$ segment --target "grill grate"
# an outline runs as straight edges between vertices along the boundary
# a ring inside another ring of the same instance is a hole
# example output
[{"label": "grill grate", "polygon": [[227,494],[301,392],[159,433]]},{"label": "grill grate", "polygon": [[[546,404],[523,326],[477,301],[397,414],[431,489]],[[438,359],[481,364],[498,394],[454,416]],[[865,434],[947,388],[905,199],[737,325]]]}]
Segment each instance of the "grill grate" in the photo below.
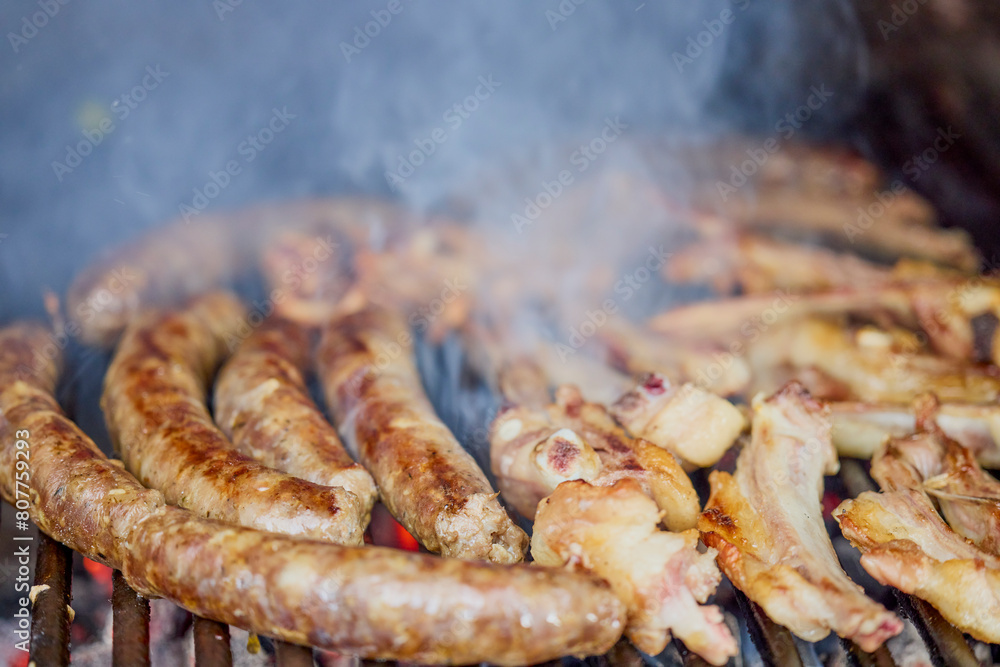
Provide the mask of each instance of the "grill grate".
[{"label": "grill grate", "polygon": [[[896,662],[886,646],[873,653],[866,653],[850,642],[832,640],[816,646],[797,640],[787,629],[772,622],[760,608],[737,590],[727,586],[717,592],[717,601],[732,617],[734,634],[741,637],[741,655],[729,664],[739,667],[773,666],[784,667],[856,666],[861,667],[907,667],[910,662]],[[31,659],[38,665],[70,665],[70,616],[72,551],[40,533],[35,584],[50,587],[37,595],[31,626]],[[448,426],[465,442],[475,430],[468,423],[482,424],[496,401],[461,382],[463,373],[442,373],[441,368],[464,368],[460,349],[449,350],[459,359],[443,360],[446,351],[459,345],[432,346],[422,342],[417,348],[423,379],[436,379],[439,384],[428,383],[429,395]],[[895,610],[915,626],[914,647],[926,649],[935,667],[978,667],[982,665],[965,636],[923,601],[897,593]],[[112,614],[113,622],[112,653],[114,665],[143,667],[150,665],[150,603],[131,589],[119,572],[113,574]],[[567,658],[548,665],[602,667],[609,666],[704,667],[708,664],[675,640],[661,656],[652,657],[639,653],[624,639],[605,655],[582,661]],[[228,625],[196,617],[193,623],[195,664],[215,667],[235,664]],[[344,657],[282,642],[265,640],[263,645],[272,650],[276,667],[395,665],[391,662],[373,662]],[[852,497],[876,487],[862,462],[842,458],[840,472],[833,484]],[[372,531],[375,543],[386,544],[391,530]],[[458,407],[479,397],[482,405],[468,412]],[[483,454],[484,442],[466,442],[473,454]],[[1000,647],[993,646],[994,660]]]},{"label": "grill grate", "polygon": [[121,573],[115,570],[113,577],[112,611],[113,623],[112,658],[114,665],[133,665],[137,667],[148,667],[150,663],[150,633],[149,629],[150,613],[149,602],[129,587]]}]

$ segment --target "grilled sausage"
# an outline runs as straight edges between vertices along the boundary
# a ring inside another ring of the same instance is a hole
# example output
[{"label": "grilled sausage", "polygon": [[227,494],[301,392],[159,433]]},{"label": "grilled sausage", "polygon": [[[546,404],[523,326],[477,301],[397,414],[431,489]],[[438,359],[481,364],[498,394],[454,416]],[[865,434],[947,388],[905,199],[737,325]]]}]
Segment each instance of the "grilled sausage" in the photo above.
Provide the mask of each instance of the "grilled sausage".
[{"label": "grilled sausage", "polygon": [[423,390],[412,356],[412,337],[401,316],[380,306],[369,305],[357,312],[335,318],[327,325],[317,354],[325,396],[345,443],[376,479],[384,503],[401,524],[429,550],[450,556],[506,563],[522,560],[527,546],[527,536],[511,521],[481,469],[436,415]]},{"label": "grilled sausage", "polygon": [[303,375],[307,371],[311,358],[311,335],[305,327],[281,318],[272,318],[265,322],[244,341],[220,371],[215,388],[215,421],[238,450],[265,465],[324,486],[342,487],[358,497],[364,510],[361,528],[365,527],[378,492],[371,475],[346,452],[336,432],[311,400]]},{"label": "grilled sausage", "polygon": [[[325,243],[329,237],[343,234],[356,243],[365,240],[373,224],[392,229],[406,226],[410,214],[392,205],[374,200],[343,198],[330,200],[314,200],[262,206],[230,213],[199,216],[194,223],[179,219],[150,232],[95,261],[76,277],[67,294],[68,333],[91,345],[110,346],[138,313],[151,306],[177,305],[197,295],[220,286],[253,268],[265,249],[273,246],[278,235],[294,231]],[[300,276],[283,276],[272,287],[270,296],[276,303],[294,295]]]},{"label": "grilled sausage", "polygon": [[[347,547],[226,525],[165,504],[162,493],[142,487],[134,477],[104,457],[90,439],[62,413],[52,394],[57,378],[57,360],[45,357],[35,370],[32,366],[50,340],[50,332],[39,325],[17,325],[0,330],[0,494],[11,503],[28,497],[30,516],[44,532],[87,556],[122,571],[127,582],[145,597],[164,597],[197,614],[277,638],[371,658],[436,663],[470,664],[487,661],[503,665],[534,664],[566,654],[585,655],[606,652],[622,633],[624,609],[603,581],[582,574],[525,565],[509,567],[444,559],[383,548]],[[26,482],[15,476],[19,451],[28,451]]]},{"label": "grilled sausage", "polygon": [[206,406],[206,391],[216,367],[226,354],[228,345],[235,345],[241,325],[246,326],[243,305],[231,294],[218,292],[198,298],[188,308],[174,312],[150,311],[138,317],[124,334],[106,375],[102,405],[112,440],[126,467],[145,485],[163,492],[168,502],[221,521],[269,531],[325,539],[344,544],[362,544],[366,505],[356,495],[340,487],[325,487],[273,470],[236,451],[214,424]]}]

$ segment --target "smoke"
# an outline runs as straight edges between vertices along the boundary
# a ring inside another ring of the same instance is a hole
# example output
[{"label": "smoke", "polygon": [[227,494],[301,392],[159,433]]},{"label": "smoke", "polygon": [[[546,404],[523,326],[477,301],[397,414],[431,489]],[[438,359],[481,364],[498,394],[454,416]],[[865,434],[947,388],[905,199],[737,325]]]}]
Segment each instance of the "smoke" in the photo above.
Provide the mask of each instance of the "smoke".
[{"label": "smoke", "polygon": [[[625,125],[619,145],[643,146],[647,137],[709,138],[734,132],[767,131],[815,85],[825,84],[837,93],[803,131],[813,136],[847,136],[865,79],[865,54],[849,3],[818,0],[663,2],[578,0],[437,2],[375,0],[341,3],[184,0],[160,3],[11,0],[0,8],[4,44],[0,44],[0,282],[0,320],[41,311],[40,288],[64,289],[75,272],[102,250],[185,212],[195,225],[201,210],[297,196],[362,192],[398,198],[417,208],[430,208],[457,196],[484,192],[492,179],[508,179],[501,196],[480,205],[487,217],[509,226],[515,203],[539,193],[542,181],[558,177],[574,147],[594,140],[615,118]],[[597,158],[591,173],[638,165],[628,149],[622,159]]]}]

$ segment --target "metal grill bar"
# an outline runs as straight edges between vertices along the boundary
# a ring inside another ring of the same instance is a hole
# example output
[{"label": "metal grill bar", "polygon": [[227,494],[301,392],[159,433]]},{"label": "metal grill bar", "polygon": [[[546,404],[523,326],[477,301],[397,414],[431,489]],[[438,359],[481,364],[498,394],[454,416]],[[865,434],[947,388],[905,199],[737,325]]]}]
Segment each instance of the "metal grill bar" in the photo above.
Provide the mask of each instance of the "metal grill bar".
[{"label": "metal grill bar", "polygon": [[884,645],[878,649],[873,653],[868,653],[860,649],[855,643],[841,639],[841,645],[847,657],[848,664],[857,667],[898,667],[889,650]]},{"label": "metal grill bar", "polygon": [[276,661],[277,667],[313,667],[314,663],[313,652],[311,648],[288,643],[283,641],[274,641],[276,652]]},{"label": "metal grill bar", "polygon": [[193,627],[195,662],[196,667],[232,667],[232,653],[230,643],[229,625],[196,616],[195,615]]},{"label": "metal grill bar", "polygon": [[69,606],[71,599],[71,577],[72,551],[39,531],[38,549],[34,585],[48,587],[37,593],[32,611],[30,653],[30,659],[34,664],[58,667],[70,665],[70,627]]},{"label": "metal grill bar", "polygon": [[113,617],[112,662],[117,667],[148,667],[150,663],[150,633],[149,629],[150,613],[149,601],[136,593],[126,582],[121,572],[115,570],[113,576],[112,613]]},{"label": "metal grill bar", "polygon": [[[964,636],[959,630],[943,619],[935,609],[919,598],[903,594],[897,591],[896,596],[899,602],[899,612],[907,617],[914,624],[925,643],[936,665],[943,667],[977,667],[979,663]],[[840,478],[851,497],[856,497],[865,491],[877,491],[876,486],[860,462],[852,459],[841,459]]]},{"label": "metal grill bar", "polygon": [[790,631],[772,621],[757,604],[751,601],[740,591],[736,590],[735,595],[744,619],[746,620],[750,637],[765,663],[771,665],[779,665],[783,667],[803,667],[803,663]]},{"label": "metal grill bar", "polygon": [[962,633],[942,617],[936,610],[923,600],[897,592],[897,597],[900,603],[899,612],[907,617],[915,626],[927,646],[932,659],[937,667],[978,667],[980,663]]}]

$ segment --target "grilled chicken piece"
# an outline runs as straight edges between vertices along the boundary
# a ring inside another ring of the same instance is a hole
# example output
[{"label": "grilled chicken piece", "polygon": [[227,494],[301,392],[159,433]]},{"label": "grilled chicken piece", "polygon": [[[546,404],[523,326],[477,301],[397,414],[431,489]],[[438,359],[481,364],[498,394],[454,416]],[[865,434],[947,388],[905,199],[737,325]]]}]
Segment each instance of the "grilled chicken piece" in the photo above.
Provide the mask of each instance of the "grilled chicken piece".
[{"label": "grilled chicken piece", "polygon": [[887,283],[892,279],[892,270],[852,255],[837,252],[824,248],[775,240],[761,234],[745,233],[730,239],[716,239],[700,242],[683,249],[672,257],[663,272],[666,279],[681,282],[706,282],[712,284],[720,293],[731,294],[738,288],[745,294],[762,294],[781,289],[796,292],[812,292],[843,287],[870,288]]},{"label": "grilled chicken piece", "polygon": [[710,476],[711,497],[699,523],[704,543],[718,550],[720,566],[734,584],[776,621],[810,642],[826,636],[832,630],[870,652],[901,631],[903,625],[897,617],[867,597],[842,571],[824,526],[821,503],[824,474],[834,474],[840,466],[831,442],[828,411],[796,383],[791,383],[769,398],[755,400],[751,442],[740,454],[735,475],[715,470]]},{"label": "grilled chicken piece", "polygon": [[972,452],[946,436],[933,420],[938,404],[932,396],[923,396],[915,404],[917,432],[912,436],[890,440],[872,460],[871,473],[883,490],[920,489],[937,502],[941,512],[951,528],[983,550],[1000,557],[1000,482],[980,468]]},{"label": "grilled chicken piece", "polygon": [[471,364],[492,386],[493,390],[510,403],[528,408],[543,408],[551,402],[551,389],[566,384],[577,386],[588,400],[600,403],[611,403],[634,386],[631,378],[597,359],[572,350],[569,354],[559,346],[542,340],[534,332],[527,334],[505,331],[506,327],[478,314],[463,325],[461,329],[463,344]]},{"label": "grilled chicken piece", "polygon": [[610,408],[610,413],[633,437],[642,438],[668,450],[683,461],[699,467],[714,465],[730,447],[747,426],[746,420],[741,412],[729,402],[690,383],[676,387],[660,375],[652,374],[642,380],[640,384],[622,397]]},{"label": "grilled chicken piece", "polygon": [[677,340],[619,320],[609,321],[596,335],[604,347],[607,363],[635,377],[653,373],[658,374],[677,382],[691,382],[704,389],[720,396],[728,396],[742,393],[746,390],[751,378],[750,370],[740,351],[733,353],[728,341],[723,345],[710,340],[700,342],[695,339]]},{"label": "grilled chicken piece", "polygon": [[[913,410],[911,406],[850,402],[830,402],[833,423],[832,436],[834,444],[841,456],[870,459],[886,439],[902,437],[912,433],[917,429]],[[953,403],[945,403],[938,406],[936,414],[936,423],[947,437],[956,441],[971,452],[982,466],[1000,469],[1000,406],[992,404],[972,405]]]},{"label": "grilled chicken piece", "polygon": [[533,518],[539,501],[550,493],[563,481],[582,479],[598,486],[606,486],[625,478],[634,479],[663,512],[663,523],[672,530],[684,530],[696,526],[699,502],[690,480],[673,456],[666,450],[642,439],[632,439],[614,421],[604,406],[586,402],[576,387],[564,385],[556,391],[556,402],[543,411],[516,406],[507,408],[496,417],[490,429],[491,465],[504,499],[526,517]]},{"label": "grilled chicken piece", "polygon": [[625,478],[606,486],[596,486],[581,480],[563,482],[539,504],[531,543],[532,555],[538,564],[554,566],[568,565],[595,573],[610,582],[615,593],[625,603],[629,613],[625,634],[640,649],[654,656],[663,650],[672,633],[684,642],[687,647],[714,665],[723,665],[739,651],[718,607],[702,605],[715,590],[721,580],[713,548],[699,554],[697,529],[674,534],[658,529],[661,512],[635,480]]},{"label": "grilled chicken piece", "polygon": [[912,489],[883,493],[865,492],[853,500],[845,500],[834,513],[845,537],[862,552],[861,563],[865,570],[881,583],[926,600],[950,622],[980,640],[993,643],[1000,642],[1000,560],[969,543],[945,524],[924,492]]},{"label": "grilled chicken piece", "polygon": [[992,331],[985,324],[1000,317],[1000,281],[995,277],[969,277],[913,262],[899,262],[892,272],[892,280],[879,284],[837,288],[810,294],[793,294],[780,289],[770,294],[757,294],[686,305],[660,314],[650,320],[649,327],[676,340],[724,345],[750,337],[761,328],[760,324],[791,323],[804,318],[861,315],[885,325],[893,324],[922,331],[935,351],[953,359],[971,361],[1000,361],[1000,338],[995,327]]},{"label": "grilled chicken piece", "polygon": [[892,259],[903,257],[925,260],[971,272],[977,270],[980,259],[965,230],[938,228],[913,219],[920,216],[916,198],[896,194],[890,205],[883,207],[884,214],[876,219],[859,217],[858,208],[865,209],[878,201],[871,195],[857,198],[843,197],[820,198],[791,189],[757,192],[753,198],[732,195],[721,204],[713,186],[709,200],[702,194],[696,206],[717,212],[724,226],[717,222],[710,226],[697,228],[703,235],[712,236],[723,230],[778,230],[799,236],[821,237],[837,242],[846,238],[854,245],[867,249],[870,253]]},{"label": "grilled chicken piece", "polygon": [[785,364],[798,377],[801,371],[818,374],[820,382],[809,382],[809,375],[801,375],[816,395],[826,399],[853,399],[869,402],[908,403],[924,392],[933,391],[946,401],[974,403],[993,403],[1000,395],[1000,377],[993,368],[974,365],[928,353],[912,333],[901,329],[883,330],[869,325],[854,329],[837,320],[813,318],[774,327],[749,346],[748,361],[755,372],[755,387],[759,390],[773,390],[765,383],[771,370]]}]

